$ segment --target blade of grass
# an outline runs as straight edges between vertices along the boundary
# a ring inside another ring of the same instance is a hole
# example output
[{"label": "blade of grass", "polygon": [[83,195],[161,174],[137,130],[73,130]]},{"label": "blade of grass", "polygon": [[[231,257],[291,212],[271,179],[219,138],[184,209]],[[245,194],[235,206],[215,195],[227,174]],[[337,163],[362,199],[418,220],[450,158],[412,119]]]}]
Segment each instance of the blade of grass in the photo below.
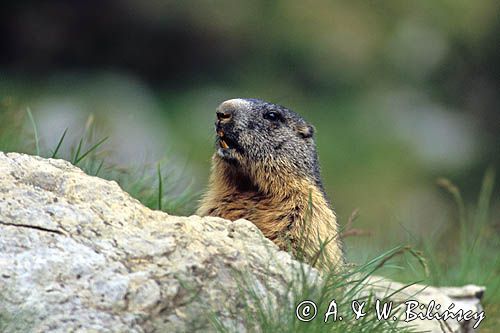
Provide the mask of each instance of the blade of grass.
[{"label": "blade of grass", "polygon": [[31,123],[34,133],[35,143],[36,153],[39,157],[40,153],[39,140],[38,133],[35,121],[33,116],[29,107],[26,110],[27,113]]},{"label": "blade of grass", "polygon": [[94,175],[97,176],[98,176],[99,173],[104,163],[104,159],[102,160],[101,161]]},{"label": "blade of grass", "polygon": [[162,210],[162,204],[163,188],[163,184],[162,179],[160,162],[159,161],[157,167],[158,181],[159,185],[158,186],[158,210]]},{"label": "blade of grass", "polygon": [[[90,148],[84,153],[79,157],[77,158],[76,159],[74,164],[76,165],[80,162],[93,151],[96,149],[105,142],[108,138],[109,137],[105,137],[105,138],[101,140]],[[74,156],[77,157],[77,156],[78,155]],[[79,147],[80,149],[80,146]],[[78,151],[77,152],[78,154]]]},{"label": "blade of grass", "polygon": [[58,152],[61,146],[67,132],[68,128],[66,128],[63,133],[51,157],[52,158],[56,158]]},{"label": "blade of grass", "polygon": [[72,164],[76,165],[76,161],[78,158],[82,147],[83,141],[83,137],[82,137],[79,142],[76,152],[73,158],[72,159]]},{"label": "blade of grass", "polygon": [[466,257],[467,252],[468,234],[466,227],[466,223],[467,217],[465,206],[461,193],[458,187],[449,180],[445,178],[440,178],[437,180],[437,184],[449,192],[452,196],[457,206],[458,210],[459,229],[460,239],[460,248],[463,252],[463,257]]},{"label": "blade of grass", "polygon": [[495,181],[495,174],[494,170],[490,166],[485,173],[482,184],[477,205],[477,210],[476,221],[475,225],[480,228],[487,223],[490,209],[490,203],[493,189]]}]

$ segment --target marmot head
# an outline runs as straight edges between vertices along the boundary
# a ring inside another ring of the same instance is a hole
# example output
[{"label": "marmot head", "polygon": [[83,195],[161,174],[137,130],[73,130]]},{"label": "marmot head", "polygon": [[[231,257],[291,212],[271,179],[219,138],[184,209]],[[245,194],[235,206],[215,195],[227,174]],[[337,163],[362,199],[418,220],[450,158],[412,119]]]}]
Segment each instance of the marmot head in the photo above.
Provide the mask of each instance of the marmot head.
[{"label": "marmot head", "polygon": [[316,149],[313,135],[315,129],[296,113],[280,105],[270,103],[256,99],[231,99],[220,104],[216,112],[217,119],[215,124],[216,132],[216,147],[217,151],[214,157],[230,165],[252,178],[256,176],[266,178],[266,181],[272,181],[276,178],[287,179],[294,177],[306,178],[321,187]]}]

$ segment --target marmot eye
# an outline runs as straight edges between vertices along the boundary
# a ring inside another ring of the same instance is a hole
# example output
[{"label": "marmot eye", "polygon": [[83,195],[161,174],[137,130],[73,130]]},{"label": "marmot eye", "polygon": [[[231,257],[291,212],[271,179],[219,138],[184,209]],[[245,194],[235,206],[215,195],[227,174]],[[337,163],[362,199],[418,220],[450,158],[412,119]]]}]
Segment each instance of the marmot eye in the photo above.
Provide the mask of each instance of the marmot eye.
[{"label": "marmot eye", "polygon": [[264,114],[264,118],[272,121],[275,121],[279,119],[279,117],[278,113],[273,111],[269,111]]}]

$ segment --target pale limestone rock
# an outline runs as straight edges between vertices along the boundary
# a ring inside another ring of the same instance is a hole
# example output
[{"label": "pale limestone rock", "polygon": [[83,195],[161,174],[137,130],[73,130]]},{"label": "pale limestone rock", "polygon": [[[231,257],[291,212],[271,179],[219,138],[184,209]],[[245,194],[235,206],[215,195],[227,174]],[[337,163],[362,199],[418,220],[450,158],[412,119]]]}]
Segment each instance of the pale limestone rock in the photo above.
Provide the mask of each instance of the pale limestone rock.
[{"label": "pale limestone rock", "polygon": [[[249,272],[262,297],[268,297],[275,303],[282,297],[288,297],[285,287],[292,278],[292,272],[302,266],[285,253],[279,252],[274,245],[263,237],[253,224],[243,220],[232,222],[217,218],[183,217],[169,216],[165,213],[150,210],[121,190],[116,183],[89,176],[67,162],[12,153],[0,154],[0,314],[15,315],[19,322],[24,321],[28,331],[41,332],[69,332],[75,330],[83,332],[110,332],[189,331],[192,327],[204,328],[208,323],[204,316],[216,312],[224,319],[223,311],[238,303],[237,285],[233,275],[236,269]],[[238,321],[236,316],[227,313],[226,321]],[[7,330],[26,329],[11,325]],[[273,267],[272,274],[268,274],[268,265]]]},{"label": "pale limestone rock", "polygon": [[[49,159],[14,153],[0,153],[0,328],[10,332],[169,332],[214,330],[205,318],[214,313],[226,324],[238,330],[243,330],[241,319],[244,312],[239,295],[236,272],[244,272],[259,298],[271,307],[289,303],[292,296],[288,287],[292,281],[298,281],[295,274],[305,269],[311,282],[320,279],[317,271],[292,259],[287,253],[280,251],[250,222],[242,220],[232,222],[217,218],[179,217],[148,209],[120,189],[115,182],[89,176],[66,161]],[[455,297],[466,294],[471,300],[478,294],[476,289],[469,287],[466,292],[462,288],[447,289],[445,293],[435,291],[438,295]]]}]

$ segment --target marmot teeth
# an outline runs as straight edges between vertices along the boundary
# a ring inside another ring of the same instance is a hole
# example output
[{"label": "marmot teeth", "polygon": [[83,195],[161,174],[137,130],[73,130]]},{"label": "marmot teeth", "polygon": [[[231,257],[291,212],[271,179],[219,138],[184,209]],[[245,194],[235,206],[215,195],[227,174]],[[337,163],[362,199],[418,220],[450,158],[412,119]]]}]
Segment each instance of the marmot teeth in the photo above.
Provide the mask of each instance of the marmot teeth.
[{"label": "marmot teeth", "polygon": [[219,137],[219,145],[224,149],[228,149],[229,147],[229,146],[225,140],[223,139],[225,132],[221,130],[217,131],[217,133]]}]

